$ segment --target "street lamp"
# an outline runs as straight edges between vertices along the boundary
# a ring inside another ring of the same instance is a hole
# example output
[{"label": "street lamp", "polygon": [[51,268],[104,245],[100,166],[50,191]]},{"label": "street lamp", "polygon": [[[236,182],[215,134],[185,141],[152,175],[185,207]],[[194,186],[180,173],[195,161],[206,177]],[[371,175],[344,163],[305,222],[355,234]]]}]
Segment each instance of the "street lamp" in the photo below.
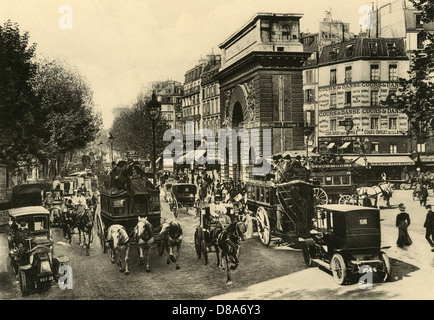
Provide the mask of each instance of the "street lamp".
[{"label": "street lamp", "polygon": [[155,133],[156,129],[156,121],[161,111],[161,105],[157,100],[157,99],[156,95],[154,90],[152,94],[152,99],[147,103],[146,108],[147,115],[148,115],[152,122],[152,131],[153,135],[152,139],[153,153],[153,164],[152,162],[153,169],[154,185],[156,185],[156,137]]},{"label": "street lamp", "polygon": [[113,144],[114,138],[112,134],[110,133],[108,138],[109,146],[110,144],[111,158],[111,162],[113,162]]}]

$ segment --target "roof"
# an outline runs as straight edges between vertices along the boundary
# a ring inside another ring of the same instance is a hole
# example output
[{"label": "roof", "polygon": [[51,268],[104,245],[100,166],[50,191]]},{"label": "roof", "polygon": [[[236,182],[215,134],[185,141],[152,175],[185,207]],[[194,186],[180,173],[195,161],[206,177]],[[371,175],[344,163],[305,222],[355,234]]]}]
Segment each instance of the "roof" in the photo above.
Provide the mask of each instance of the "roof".
[{"label": "roof", "polygon": [[41,206],[28,206],[26,207],[17,208],[9,209],[9,211],[10,215],[15,217],[29,215],[40,214],[44,214],[49,215],[49,211],[43,207]]},{"label": "roof", "polygon": [[338,204],[327,204],[325,205],[318,205],[315,207],[322,209],[333,211],[345,212],[362,211],[360,210],[367,211],[379,211],[379,209],[378,208],[359,206],[352,205]]},{"label": "roof", "polygon": [[375,166],[398,166],[415,165],[415,161],[413,160],[407,155],[366,155],[367,160],[370,165]]},{"label": "roof", "polygon": [[408,60],[408,56],[406,54],[404,39],[400,38],[358,38],[326,46],[322,50],[319,61],[320,65],[336,63],[358,59],[391,59],[395,60],[399,59],[404,60]]}]

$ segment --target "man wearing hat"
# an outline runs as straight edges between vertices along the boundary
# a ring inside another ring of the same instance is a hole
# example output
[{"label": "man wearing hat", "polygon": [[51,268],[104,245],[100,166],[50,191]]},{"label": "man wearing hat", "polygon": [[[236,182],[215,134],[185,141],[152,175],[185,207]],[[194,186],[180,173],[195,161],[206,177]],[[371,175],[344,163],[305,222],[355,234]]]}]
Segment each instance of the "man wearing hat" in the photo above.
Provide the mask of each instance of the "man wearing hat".
[{"label": "man wearing hat", "polygon": [[430,250],[434,252],[434,213],[430,204],[429,204],[424,207],[428,210],[427,212],[426,219],[424,225],[426,229],[426,233],[425,237],[429,243],[432,248],[433,249]]},{"label": "man wearing hat", "polygon": [[410,219],[409,214],[405,212],[406,208],[404,204],[400,202],[399,207],[400,212],[396,217],[396,228],[397,226],[399,232],[398,237],[397,243],[398,247],[403,248],[412,244],[412,241],[408,233],[408,228],[411,222]]}]

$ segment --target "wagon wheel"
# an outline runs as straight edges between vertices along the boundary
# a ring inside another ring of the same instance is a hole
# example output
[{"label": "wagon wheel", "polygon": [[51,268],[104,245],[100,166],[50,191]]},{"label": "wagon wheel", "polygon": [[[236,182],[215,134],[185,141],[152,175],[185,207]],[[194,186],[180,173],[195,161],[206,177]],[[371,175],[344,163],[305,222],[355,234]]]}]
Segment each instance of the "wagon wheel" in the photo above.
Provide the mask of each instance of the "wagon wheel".
[{"label": "wagon wheel", "polygon": [[341,255],[337,253],[333,255],[330,265],[332,270],[333,276],[336,282],[340,285],[344,284],[346,280],[347,276],[347,270],[344,259],[343,259],[342,255]]},{"label": "wagon wheel", "polygon": [[380,254],[380,260],[382,261],[381,265],[378,269],[377,274],[382,282],[386,282],[386,281],[390,280],[391,276],[391,270],[392,272],[391,265],[389,258],[386,253],[381,251]]},{"label": "wagon wheel", "polygon": [[162,256],[164,252],[165,246],[165,242],[163,238],[161,238],[158,243],[158,252],[159,256]]},{"label": "wagon wheel", "polygon": [[338,203],[341,204],[353,204],[354,202],[354,200],[352,196],[350,195],[343,195],[339,198]]},{"label": "wagon wheel", "polygon": [[247,227],[247,230],[245,234],[245,238],[248,239],[252,238],[253,234],[253,220],[250,214],[246,214],[245,217],[245,221],[244,221]]},{"label": "wagon wheel", "polygon": [[328,203],[328,196],[326,192],[321,188],[314,188],[314,195],[315,205],[323,205]]},{"label": "wagon wheel", "polygon": [[270,225],[268,214],[266,210],[262,207],[258,207],[256,214],[257,218],[257,224],[259,237],[261,241],[263,244],[268,246],[270,243],[271,238]]},{"label": "wagon wheel", "polygon": [[27,295],[29,291],[27,277],[25,271],[21,270],[19,270],[19,277],[20,289],[23,296]]},{"label": "wagon wheel", "polygon": [[206,239],[205,238],[203,229],[199,232],[201,239],[200,243],[204,260],[205,265],[209,264],[208,263],[208,255]]},{"label": "wagon wheel", "polygon": [[202,252],[201,251],[201,239],[199,237],[199,231],[197,227],[196,230],[194,234],[194,241],[196,253],[198,257],[199,260],[201,257]]},{"label": "wagon wheel", "polygon": [[179,212],[179,205],[177,200],[176,199],[175,197],[173,200],[173,213],[175,218],[178,218]]}]

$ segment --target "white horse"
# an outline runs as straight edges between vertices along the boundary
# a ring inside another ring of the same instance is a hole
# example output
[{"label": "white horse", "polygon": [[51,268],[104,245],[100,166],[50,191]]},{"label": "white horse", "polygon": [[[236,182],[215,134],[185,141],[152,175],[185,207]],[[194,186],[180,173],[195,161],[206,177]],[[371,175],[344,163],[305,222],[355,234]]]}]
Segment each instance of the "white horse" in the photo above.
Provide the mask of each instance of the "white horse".
[{"label": "white horse", "polygon": [[[130,239],[124,226],[118,224],[114,224],[109,227],[107,233],[107,240],[109,241],[109,245],[111,250],[111,262],[117,264],[120,272],[125,272],[125,276],[129,274],[129,267],[128,262],[130,243]],[[121,254],[124,258],[122,263]]]},{"label": "white horse", "polygon": [[[169,265],[171,261],[176,264],[176,270],[180,269],[178,264],[180,252],[181,245],[183,237],[183,232],[180,223],[174,219],[169,219],[163,222],[161,232],[160,230],[161,241],[164,241],[164,245],[168,254],[167,263]],[[174,253],[174,249],[176,246],[176,256]]]},{"label": "white horse", "polygon": [[[154,237],[154,230],[152,224],[148,221],[147,217],[144,218],[138,217],[138,222],[133,231],[132,239],[139,246],[137,246],[139,254],[139,264],[142,265],[146,262],[146,272],[150,272],[150,266],[149,259],[151,251],[155,246]],[[145,255],[145,250],[146,252],[146,258]]]},{"label": "white horse", "polygon": [[392,196],[393,192],[392,185],[386,182],[384,182],[377,185],[370,187],[360,187],[356,189],[357,195],[360,196],[366,196],[370,199],[373,198],[375,202],[374,203],[374,207],[378,207],[379,201],[379,199],[382,195],[387,204],[387,206],[390,207],[390,199]]}]

